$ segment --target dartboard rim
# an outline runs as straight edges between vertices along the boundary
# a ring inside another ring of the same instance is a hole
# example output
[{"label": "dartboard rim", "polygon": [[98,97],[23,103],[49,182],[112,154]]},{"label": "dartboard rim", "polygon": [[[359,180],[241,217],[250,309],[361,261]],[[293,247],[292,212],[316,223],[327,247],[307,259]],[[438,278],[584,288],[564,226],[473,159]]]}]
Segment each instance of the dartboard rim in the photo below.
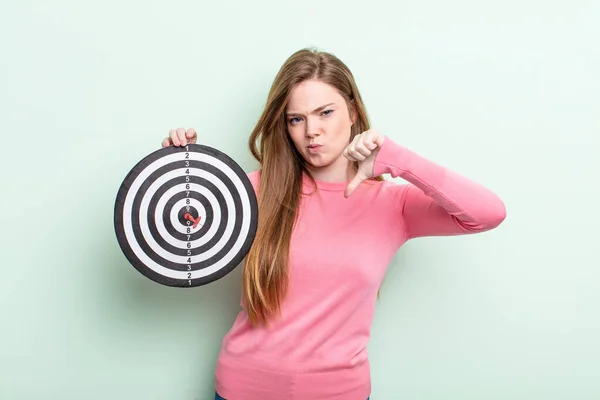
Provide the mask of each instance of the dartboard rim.
[{"label": "dartboard rim", "polygon": [[[255,238],[258,222],[258,204],[255,191],[247,174],[231,157],[216,148],[199,144],[189,144],[185,146],[170,146],[158,149],[147,155],[135,164],[127,174],[120,185],[115,198],[113,224],[119,247],[131,265],[141,274],[155,282],[169,287],[190,288],[206,285],[216,281],[231,273],[242,261],[248,252]],[[166,276],[155,271],[138,258],[127,239],[123,222],[125,200],[131,185],[136,179],[138,175],[150,165],[161,158],[174,154],[187,152],[185,151],[201,153],[214,157],[228,166],[242,182],[250,204],[250,212],[248,232],[241,247],[229,262],[222,268],[208,275],[191,279],[191,284],[188,283],[188,279],[179,279]]]}]

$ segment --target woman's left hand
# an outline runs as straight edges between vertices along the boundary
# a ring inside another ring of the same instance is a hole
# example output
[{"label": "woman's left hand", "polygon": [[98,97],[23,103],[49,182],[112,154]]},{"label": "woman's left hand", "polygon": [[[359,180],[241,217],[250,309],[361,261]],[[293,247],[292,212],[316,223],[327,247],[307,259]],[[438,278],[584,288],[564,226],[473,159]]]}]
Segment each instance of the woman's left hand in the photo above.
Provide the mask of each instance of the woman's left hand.
[{"label": "woman's left hand", "polygon": [[351,143],[344,150],[343,154],[349,161],[358,161],[358,170],[355,176],[348,185],[345,191],[345,198],[349,197],[354,190],[365,180],[373,177],[375,160],[378,153],[385,140],[385,136],[374,129],[370,129],[360,134],[355,136]]}]

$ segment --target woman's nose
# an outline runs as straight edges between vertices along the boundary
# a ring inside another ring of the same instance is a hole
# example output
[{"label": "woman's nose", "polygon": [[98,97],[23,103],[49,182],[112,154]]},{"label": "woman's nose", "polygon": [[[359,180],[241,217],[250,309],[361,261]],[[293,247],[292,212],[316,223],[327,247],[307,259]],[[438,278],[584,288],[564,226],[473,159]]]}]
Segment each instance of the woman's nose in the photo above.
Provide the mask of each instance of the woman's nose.
[{"label": "woman's nose", "polygon": [[321,132],[321,128],[318,120],[312,118],[308,118],[306,124],[306,132],[307,136],[312,137],[318,136]]}]

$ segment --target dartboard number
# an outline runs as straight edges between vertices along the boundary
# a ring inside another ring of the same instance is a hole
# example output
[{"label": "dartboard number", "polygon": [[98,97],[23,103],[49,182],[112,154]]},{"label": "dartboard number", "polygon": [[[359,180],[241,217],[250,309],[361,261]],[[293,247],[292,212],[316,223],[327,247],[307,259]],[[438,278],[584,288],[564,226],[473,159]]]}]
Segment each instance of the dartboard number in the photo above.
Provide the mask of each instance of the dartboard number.
[{"label": "dartboard number", "polygon": [[[191,265],[188,263],[191,263],[191,258],[188,258],[187,261],[187,271],[191,271]],[[187,275],[188,280],[188,284],[190,287],[192,283],[191,280],[191,272],[188,272]]]}]

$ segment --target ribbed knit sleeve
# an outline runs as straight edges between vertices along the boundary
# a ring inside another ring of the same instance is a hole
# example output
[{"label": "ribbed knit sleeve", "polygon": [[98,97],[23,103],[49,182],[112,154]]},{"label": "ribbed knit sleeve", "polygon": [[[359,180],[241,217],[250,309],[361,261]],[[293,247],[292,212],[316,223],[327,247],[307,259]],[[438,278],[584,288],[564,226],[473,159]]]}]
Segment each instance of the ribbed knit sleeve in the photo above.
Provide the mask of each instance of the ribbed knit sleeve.
[{"label": "ribbed knit sleeve", "polygon": [[496,228],[506,217],[505,205],[499,196],[486,187],[456,172],[437,164],[398,144],[387,136],[375,159],[374,175],[390,174],[393,178],[399,177],[410,183],[406,185],[398,185],[393,189],[399,214],[408,239],[423,236],[439,236],[478,233]]}]

